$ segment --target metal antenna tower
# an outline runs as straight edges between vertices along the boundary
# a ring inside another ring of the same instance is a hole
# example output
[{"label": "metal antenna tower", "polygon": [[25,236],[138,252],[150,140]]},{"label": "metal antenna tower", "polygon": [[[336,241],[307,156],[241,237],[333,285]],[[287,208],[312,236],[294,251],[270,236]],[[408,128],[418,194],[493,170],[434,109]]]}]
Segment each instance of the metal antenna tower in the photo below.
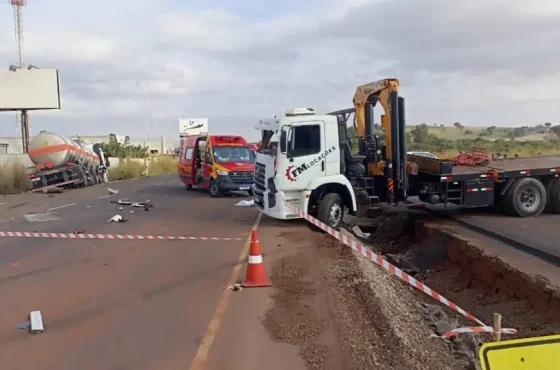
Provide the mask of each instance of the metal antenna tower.
[{"label": "metal antenna tower", "polygon": [[22,8],[27,5],[27,0],[9,0],[9,3],[13,6],[14,10],[14,17],[15,35],[18,51],[19,62],[18,67],[21,68],[24,66],[22,57],[23,43],[23,15]]}]

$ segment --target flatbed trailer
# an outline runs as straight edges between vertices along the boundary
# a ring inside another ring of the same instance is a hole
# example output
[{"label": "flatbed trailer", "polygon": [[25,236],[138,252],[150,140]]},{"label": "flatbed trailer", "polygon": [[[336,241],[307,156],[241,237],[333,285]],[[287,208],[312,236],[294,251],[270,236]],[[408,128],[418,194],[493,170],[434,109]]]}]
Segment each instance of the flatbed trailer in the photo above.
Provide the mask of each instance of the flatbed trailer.
[{"label": "flatbed trailer", "polygon": [[417,194],[422,202],[433,204],[452,204],[468,208],[495,206],[500,206],[508,214],[523,217],[537,216],[546,209],[555,213],[560,213],[560,156],[547,156],[494,160],[485,165],[471,166],[454,166],[451,161],[409,155],[408,160],[417,166],[418,175],[410,177],[410,195]]}]

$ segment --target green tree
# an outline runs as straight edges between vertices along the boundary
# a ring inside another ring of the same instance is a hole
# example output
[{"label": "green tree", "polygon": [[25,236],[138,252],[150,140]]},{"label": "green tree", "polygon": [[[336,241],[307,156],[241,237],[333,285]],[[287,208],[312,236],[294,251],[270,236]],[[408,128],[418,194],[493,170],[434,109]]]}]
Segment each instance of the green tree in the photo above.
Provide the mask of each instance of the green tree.
[{"label": "green tree", "polygon": [[415,143],[419,143],[428,141],[429,136],[429,132],[428,127],[424,122],[423,124],[415,126],[414,127],[411,131],[412,136]]},{"label": "green tree", "polygon": [[545,122],[547,123],[544,123],[544,126],[547,128],[549,128],[553,125],[549,122]]}]

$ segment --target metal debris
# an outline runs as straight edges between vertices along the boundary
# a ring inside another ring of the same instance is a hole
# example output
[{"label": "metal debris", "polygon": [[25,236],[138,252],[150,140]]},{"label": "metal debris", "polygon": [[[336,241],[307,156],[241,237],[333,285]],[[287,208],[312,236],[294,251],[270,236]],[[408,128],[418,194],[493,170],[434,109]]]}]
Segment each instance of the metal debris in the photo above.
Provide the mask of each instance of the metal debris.
[{"label": "metal debris", "polygon": [[253,207],[254,205],[254,200],[242,200],[235,204],[234,205],[234,206],[247,207]]},{"label": "metal debris", "polygon": [[108,192],[112,195],[118,194],[119,192],[118,190],[110,189],[112,188],[107,188]]},{"label": "metal debris", "polygon": [[60,193],[63,193],[64,189],[63,187],[48,187],[46,188],[45,188],[41,191],[45,194]]},{"label": "metal debris", "polygon": [[83,234],[87,232],[87,231],[84,227],[81,227],[77,228],[74,232],[74,234]]},{"label": "metal debris", "polygon": [[125,219],[120,215],[117,214],[115,215],[107,221],[107,223],[116,222],[125,222],[129,221]]},{"label": "metal debris", "polygon": [[242,284],[240,283],[236,283],[236,284],[228,286],[227,289],[228,290],[236,291],[240,291],[244,288],[242,288]]},{"label": "metal debris", "polygon": [[40,311],[36,310],[37,311],[31,311],[30,314],[31,333],[34,334],[42,333],[44,330],[42,315]]},{"label": "metal debris", "polygon": [[126,205],[128,206],[132,204],[132,202],[127,198],[123,198],[118,200],[117,201],[113,200],[109,203],[115,204]]}]

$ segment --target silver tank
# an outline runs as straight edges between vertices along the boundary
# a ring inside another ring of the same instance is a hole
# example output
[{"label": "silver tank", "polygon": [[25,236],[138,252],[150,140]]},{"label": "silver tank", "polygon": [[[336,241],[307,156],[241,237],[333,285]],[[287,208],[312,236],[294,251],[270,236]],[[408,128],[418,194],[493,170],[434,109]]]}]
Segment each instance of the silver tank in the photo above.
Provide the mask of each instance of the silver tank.
[{"label": "silver tank", "polygon": [[31,139],[29,146],[29,156],[32,162],[37,165],[49,164],[51,168],[65,166],[68,162],[95,167],[99,166],[99,159],[95,153],[87,146],[83,145],[63,136],[53,133],[44,131],[40,133]]}]

